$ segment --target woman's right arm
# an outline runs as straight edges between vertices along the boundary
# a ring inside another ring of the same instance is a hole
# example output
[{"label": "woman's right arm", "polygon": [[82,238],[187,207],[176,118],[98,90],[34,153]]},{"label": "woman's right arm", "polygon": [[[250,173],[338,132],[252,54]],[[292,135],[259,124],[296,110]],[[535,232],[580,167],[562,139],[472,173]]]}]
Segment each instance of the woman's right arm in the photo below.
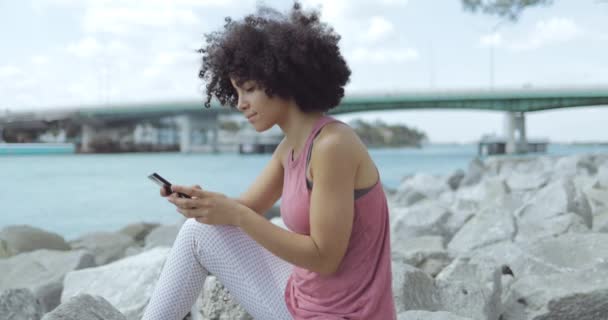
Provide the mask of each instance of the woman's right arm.
[{"label": "woman's right arm", "polygon": [[269,162],[260,174],[245,192],[235,199],[238,202],[263,216],[267,213],[278,200],[282,194],[284,170],[282,163],[282,158],[284,154],[285,145],[286,145],[284,138],[275,150]]}]

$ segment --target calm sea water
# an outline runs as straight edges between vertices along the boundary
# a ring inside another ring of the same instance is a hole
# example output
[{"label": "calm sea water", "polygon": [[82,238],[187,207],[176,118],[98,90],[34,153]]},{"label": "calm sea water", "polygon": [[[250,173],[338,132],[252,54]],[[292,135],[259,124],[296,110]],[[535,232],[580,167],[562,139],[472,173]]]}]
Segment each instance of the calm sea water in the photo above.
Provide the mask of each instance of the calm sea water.
[{"label": "calm sea water", "polygon": [[[159,188],[145,177],[154,171],[176,184],[199,184],[204,188],[231,196],[236,196],[245,191],[269,159],[271,155],[251,155],[223,154],[217,155],[164,153],[142,154],[71,155],[0,156],[0,228],[8,225],[27,224],[61,234],[69,240],[91,231],[115,231],[130,223],[143,221],[166,223],[176,223],[181,216],[174,211],[173,207],[158,195]],[[458,168],[466,169],[470,160],[476,156],[476,145],[454,145],[450,146],[429,146],[422,149],[373,149],[369,151],[377,165],[384,185],[395,189],[405,175],[420,172],[448,175]],[[549,154],[562,155],[597,152],[608,153],[608,146],[599,147],[583,146],[550,145]]]}]

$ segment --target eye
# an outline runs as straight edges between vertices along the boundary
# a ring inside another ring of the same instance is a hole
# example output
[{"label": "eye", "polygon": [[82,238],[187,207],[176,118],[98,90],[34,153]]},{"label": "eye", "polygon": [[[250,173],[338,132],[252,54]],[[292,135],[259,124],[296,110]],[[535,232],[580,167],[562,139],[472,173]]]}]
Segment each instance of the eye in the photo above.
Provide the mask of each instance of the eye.
[{"label": "eye", "polygon": [[245,89],[246,92],[253,92],[255,90],[255,86],[251,86],[251,87]]}]

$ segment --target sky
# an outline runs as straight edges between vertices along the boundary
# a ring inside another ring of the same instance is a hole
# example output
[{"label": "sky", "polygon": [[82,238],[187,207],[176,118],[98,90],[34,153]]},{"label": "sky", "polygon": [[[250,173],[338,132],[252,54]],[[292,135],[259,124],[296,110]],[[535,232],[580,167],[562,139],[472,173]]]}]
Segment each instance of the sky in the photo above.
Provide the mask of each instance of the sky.
[{"label": "sky", "polygon": [[[320,10],[322,19],[341,35],[340,48],[352,71],[351,79],[346,88],[347,94],[382,93],[500,88],[573,88],[608,87],[608,3],[595,0],[554,0],[553,5],[527,9],[516,23],[497,17],[464,11],[460,0],[301,0],[304,8]],[[209,0],[0,0],[0,112],[10,111],[45,110],[93,105],[184,100],[202,100],[204,85],[198,77],[201,57],[194,51],[203,45],[204,34],[221,29],[225,16],[238,19],[254,11],[259,2],[285,12],[291,5],[292,1]],[[424,131],[432,143],[474,142],[484,134],[503,134],[504,114],[496,111],[409,110],[384,112],[368,112],[338,116],[343,122],[358,118],[370,121],[378,119],[391,124],[404,124]],[[526,117],[528,138],[547,138],[555,142],[608,141],[608,106],[564,109],[530,113]]]}]

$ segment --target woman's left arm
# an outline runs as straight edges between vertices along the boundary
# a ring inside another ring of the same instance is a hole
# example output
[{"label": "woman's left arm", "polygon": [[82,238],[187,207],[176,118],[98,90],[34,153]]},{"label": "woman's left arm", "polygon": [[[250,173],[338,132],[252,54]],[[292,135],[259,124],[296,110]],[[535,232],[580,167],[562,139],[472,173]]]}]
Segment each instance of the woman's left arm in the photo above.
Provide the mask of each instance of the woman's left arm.
[{"label": "woman's left arm", "polygon": [[314,170],[314,187],[311,194],[310,213],[310,235],[303,235],[291,232],[275,225],[252,210],[221,194],[180,186],[173,186],[173,191],[187,193],[196,199],[180,199],[172,195],[168,200],[177,205],[179,212],[200,222],[210,224],[228,224],[238,226],[258,243],[277,256],[294,265],[325,275],[330,275],[336,272],[346,252],[351,232],[354,213],[354,194],[355,176],[359,159],[354,154],[353,147],[360,143],[357,137],[338,129],[324,131],[315,142],[311,163]]},{"label": "woman's left arm", "polygon": [[240,219],[239,226],[254,239],[272,253],[293,264],[324,275],[331,275],[337,271],[346,252],[351,234],[354,211],[354,196],[355,176],[358,165],[357,158],[353,153],[353,142],[356,147],[359,142],[353,137],[348,138],[341,134],[329,133],[315,142],[314,150],[311,160],[311,167],[314,162],[314,186],[312,190],[310,206],[310,235],[302,235],[288,231],[276,226],[257,215],[244,212]]}]

